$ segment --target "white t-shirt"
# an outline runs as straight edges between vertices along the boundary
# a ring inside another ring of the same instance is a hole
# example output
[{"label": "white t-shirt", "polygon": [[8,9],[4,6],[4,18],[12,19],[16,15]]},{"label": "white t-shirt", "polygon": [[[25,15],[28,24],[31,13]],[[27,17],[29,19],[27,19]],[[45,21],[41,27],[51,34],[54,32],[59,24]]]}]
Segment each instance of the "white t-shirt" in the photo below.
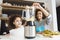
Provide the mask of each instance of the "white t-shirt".
[{"label": "white t-shirt", "polygon": [[11,38],[15,40],[17,37],[17,39],[21,39],[24,38],[24,27],[22,26],[20,27],[19,28],[10,30],[10,34]]}]

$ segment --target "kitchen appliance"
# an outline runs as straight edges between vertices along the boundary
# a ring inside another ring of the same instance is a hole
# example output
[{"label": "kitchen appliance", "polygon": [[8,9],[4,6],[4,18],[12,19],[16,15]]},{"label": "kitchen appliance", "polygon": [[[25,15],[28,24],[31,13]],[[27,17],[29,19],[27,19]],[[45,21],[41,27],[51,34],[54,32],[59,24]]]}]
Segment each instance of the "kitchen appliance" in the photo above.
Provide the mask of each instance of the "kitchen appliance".
[{"label": "kitchen appliance", "polygon": [[26,9],[22,12],[24,13],[22,13],[24,18],[27,22],[25,27],[24,28],[24,34],[25,38],[26,38],[30,39],[35,38],[36,34],[35,30],[34,17],[35,13],[34,15],[35,11],[34,13],[35,9],[33,6],[26,6]]},{"label": "kitchen appliance", "polygon": [[22,17],[26,20],[30,19],[31,17],[35,15],[35,7],[33,6],[26,6],[26,7],[22,12]]}]

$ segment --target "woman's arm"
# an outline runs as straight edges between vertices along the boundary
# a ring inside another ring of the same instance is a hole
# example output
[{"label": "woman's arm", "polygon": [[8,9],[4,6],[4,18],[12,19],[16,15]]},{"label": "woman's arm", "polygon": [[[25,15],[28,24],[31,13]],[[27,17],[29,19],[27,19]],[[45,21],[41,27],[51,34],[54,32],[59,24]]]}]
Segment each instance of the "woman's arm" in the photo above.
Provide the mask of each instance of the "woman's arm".
[{"label": "woman's arm", "polygon": [[44,22],[48,25],[49,23],[50,25],[52,20],[51,13],[48,17],[46,17],[45,21],[47,22]]},{"label": "woman's arm", "polygon": [[46,17],[50,15],[49,14],[39,3],[33,3],[33,6],[37,9],[39,9],[43,12]]}]

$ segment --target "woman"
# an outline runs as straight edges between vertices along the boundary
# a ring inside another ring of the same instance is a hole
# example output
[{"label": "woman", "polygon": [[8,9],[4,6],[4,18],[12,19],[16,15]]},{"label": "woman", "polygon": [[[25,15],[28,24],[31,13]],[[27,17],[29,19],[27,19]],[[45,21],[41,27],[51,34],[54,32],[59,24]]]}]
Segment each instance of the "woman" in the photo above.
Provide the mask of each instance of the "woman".
[{"label": "woman", "polygon": [[34,5],[36,9],[35,16],[35,20],[36,32],[38,33],[42,33],[45,29],[45,24],[49,24],[50,21],[51,23],[50,17],[51,19],[51,15],[38,3],[33,3],[33,7]]}]

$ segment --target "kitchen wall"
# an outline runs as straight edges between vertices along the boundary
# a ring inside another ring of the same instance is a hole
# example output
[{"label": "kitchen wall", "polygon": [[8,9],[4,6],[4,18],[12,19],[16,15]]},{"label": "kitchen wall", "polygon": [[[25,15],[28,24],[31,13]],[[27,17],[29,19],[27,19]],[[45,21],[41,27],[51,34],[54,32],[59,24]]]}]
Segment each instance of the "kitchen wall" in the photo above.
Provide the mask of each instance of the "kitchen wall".
[{"label": "kitchen wall", "polygon": [[56,7],[60,6],[60,0],[56,0]]},{"label": "kitchen wall", "polygon": [[[0,16],[2,12],[2,7],[0,5]],[[0,0],[0,4],[1,4],[3,0]],[[1,19],[0,21],[0,29],[1,27]]]},{"label": "kitchen wall", "polygon": [[[1,4],[3,0],[0,0],[0,4]],[[0,5],[0,10],[2,10],[1,6]]]}]

